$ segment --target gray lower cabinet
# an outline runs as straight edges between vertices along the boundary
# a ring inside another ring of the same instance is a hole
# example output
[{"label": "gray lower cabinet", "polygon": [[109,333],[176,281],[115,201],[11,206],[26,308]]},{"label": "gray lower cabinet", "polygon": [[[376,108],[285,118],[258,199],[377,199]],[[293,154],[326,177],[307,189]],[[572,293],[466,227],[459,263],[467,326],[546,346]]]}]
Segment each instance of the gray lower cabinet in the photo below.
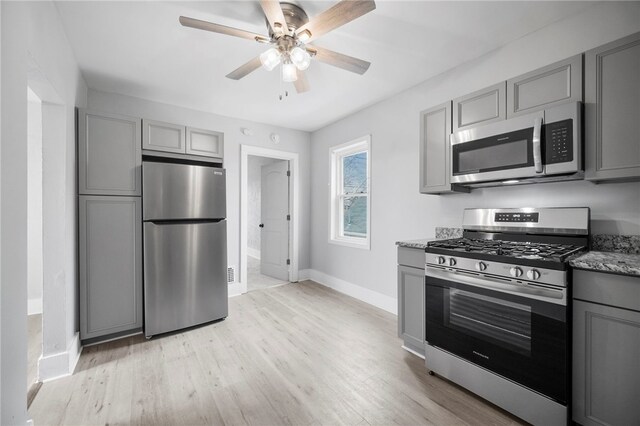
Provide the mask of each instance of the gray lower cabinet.
[{"label": "gray lower cabinet", "polygon": [[79,109],[78,115],[78,194],[93,195],[109,194],[110,195],[137,196],[141,195],[141,120],[138,118]]},{"label": "gray lower cabinet", "polygon": [[80,293],[80,337],[82,341],[141,329],[143,324],[142,305],[142,232],[141,197],[101,196],[79,196],[79,271]]},{"label": "gray lower cabinet", "polygon": [[511,79],[507,80],[507,119],[521,115],[527,114],[569,102],[581,102],[583,98],[582,94],[583,56],[580,54],[538,69]]},{"label": "gray lower cabinet", "polygon": [[640,278],[586,271],[574,271],[573,330],[573,421],[585,426],[600,425],[640,425]]},{"label": "gray lower cabinet", "polygon": [[186,152],[185,143],[185,134],[186,130],[185,126],[176,125],[147,119],[142,119],[143,128],[142,143],[142,149],[174,153],[180,153],[184,154]]},{"label": "gray lower cabinet", "polygon": [[457,191],[468,191],[450,183],[450,155],[449,146],[451,130],[451,102],[448,102],[420,112],[420,177],[419,187],[421,193],[430,194],[439,194]]},{"label": "gray lower cabinet", "polygon": [[502,82],[491,86],[458,98],[453,100],[453,132],[479,126],[506,119],[506,83]]},{"label": "gray lower cabinet", "polygon": [[421,249],[398,247],[398,335],[404,340],[404,346],[424,356],[425,328],[425,277],[424,272],[425,252]]},{"label": "gray lower cabinet", "polygon": [[640,176],[640,32],[630,36],[586,52],[585,57],[585,127],[586,161],[585,178],[594,181],[621,180],[638,180]]},{"label": "gray lower cabinet", "polygon": [[187,127],[186,130],[186,152],[187,154],[211,157],[223,159],[224,138],[224,134],[220,132],[198,129]]}]

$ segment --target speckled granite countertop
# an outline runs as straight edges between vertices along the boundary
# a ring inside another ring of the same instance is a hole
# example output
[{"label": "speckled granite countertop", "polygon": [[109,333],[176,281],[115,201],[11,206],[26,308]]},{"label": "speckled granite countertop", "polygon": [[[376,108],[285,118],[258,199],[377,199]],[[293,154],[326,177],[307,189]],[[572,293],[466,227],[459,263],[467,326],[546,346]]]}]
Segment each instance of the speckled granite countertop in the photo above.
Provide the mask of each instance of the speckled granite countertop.
[{"label": "speckled granite countertop", "polygon": [[424,250],[427,246],[428,242],[436,240],[436,238],[427,238],[425,239],[409,240],[401,241],[397,241],[396,244],[397,246],[402,247],[420,249]]},{"label": "speckled granite countertop", "polygon": [[413,240],[409,240],[397,241],[396,246],[403,247],[421,249],[426,249],[428,242],[441,239],[445,239],[458,238],[462,237],[462,228],[435,227],[435,238],[429,238]]},{"label": "speckled granite countertop", "polygon": [[640,254],[632,254],[611,252],[591,251],[570,260],[570,265],[576,268],[591,270],[596,271],[622,274],[634,276],[640,276]]}]

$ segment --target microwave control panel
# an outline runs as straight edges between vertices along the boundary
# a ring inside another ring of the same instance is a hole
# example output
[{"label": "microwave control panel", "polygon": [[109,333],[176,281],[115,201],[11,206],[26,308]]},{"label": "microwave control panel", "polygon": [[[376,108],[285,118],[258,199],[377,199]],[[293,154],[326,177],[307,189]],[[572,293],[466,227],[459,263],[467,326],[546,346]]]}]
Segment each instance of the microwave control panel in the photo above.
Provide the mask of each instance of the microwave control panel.
[{"label": "microwave control panel", "polygon": [[551,123],[545,125],[545,163],[550,164],[570,162],[573,161],[573,120],[569,119]]}]

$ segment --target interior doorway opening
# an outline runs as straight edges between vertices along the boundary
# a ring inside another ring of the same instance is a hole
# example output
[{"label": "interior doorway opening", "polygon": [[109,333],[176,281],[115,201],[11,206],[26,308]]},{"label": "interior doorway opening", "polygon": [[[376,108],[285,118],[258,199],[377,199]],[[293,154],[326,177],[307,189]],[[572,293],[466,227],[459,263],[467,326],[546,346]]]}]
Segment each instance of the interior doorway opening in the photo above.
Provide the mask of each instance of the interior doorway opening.
[{"label": "interior doorway opening", "polygon": [[28,404],[32,398],[28,396],[34,394],[39,382],[38,367],[43,347],[42,329],[43,295],[43,210],[42,206],[43,194],[43,183],[42,128],[42,101],[31,88],[27,87],[27,176],[27,297],[27,330],[28,334],[27,367],[27,376]]},{"label": "interior doorway opening", "polygon": [[[240,274],[240,281],[229,286],[229,294],[233,296],[258,288],[298,281],[299,221],[299,155],[295,153],[241,144],[241,179]],[[259,207],[257,202],[258,194],[255,189],[258,174],[260,178]],[[255,188],[250,192],[250,173]]]},{"label": "interior doorway opening", "polygon": [[288,160],[253,155],[249,155],[247,172],[248,176],[247,187],[248,202],[247,245],[247,290],[252,291],[289,283],[289,266],[290,262],[289,243],[289,225],[290,221],[289,198],[290,187],[289,183],[290,167]]}]

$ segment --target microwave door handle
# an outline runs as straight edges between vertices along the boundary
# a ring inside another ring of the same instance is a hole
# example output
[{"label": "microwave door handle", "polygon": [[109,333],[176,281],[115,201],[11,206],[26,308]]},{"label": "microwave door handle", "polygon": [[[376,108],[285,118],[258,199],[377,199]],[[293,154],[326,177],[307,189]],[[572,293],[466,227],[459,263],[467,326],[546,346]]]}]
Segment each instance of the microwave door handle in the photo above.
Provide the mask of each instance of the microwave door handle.
[{"label": "microwave door handle", "polygon": [[537,117],[534,122],[533,137],[533,152],[535,171],[537,173],[542,173],[543,171],[542,159],[541,146],[541,138],[542,118]]}]

